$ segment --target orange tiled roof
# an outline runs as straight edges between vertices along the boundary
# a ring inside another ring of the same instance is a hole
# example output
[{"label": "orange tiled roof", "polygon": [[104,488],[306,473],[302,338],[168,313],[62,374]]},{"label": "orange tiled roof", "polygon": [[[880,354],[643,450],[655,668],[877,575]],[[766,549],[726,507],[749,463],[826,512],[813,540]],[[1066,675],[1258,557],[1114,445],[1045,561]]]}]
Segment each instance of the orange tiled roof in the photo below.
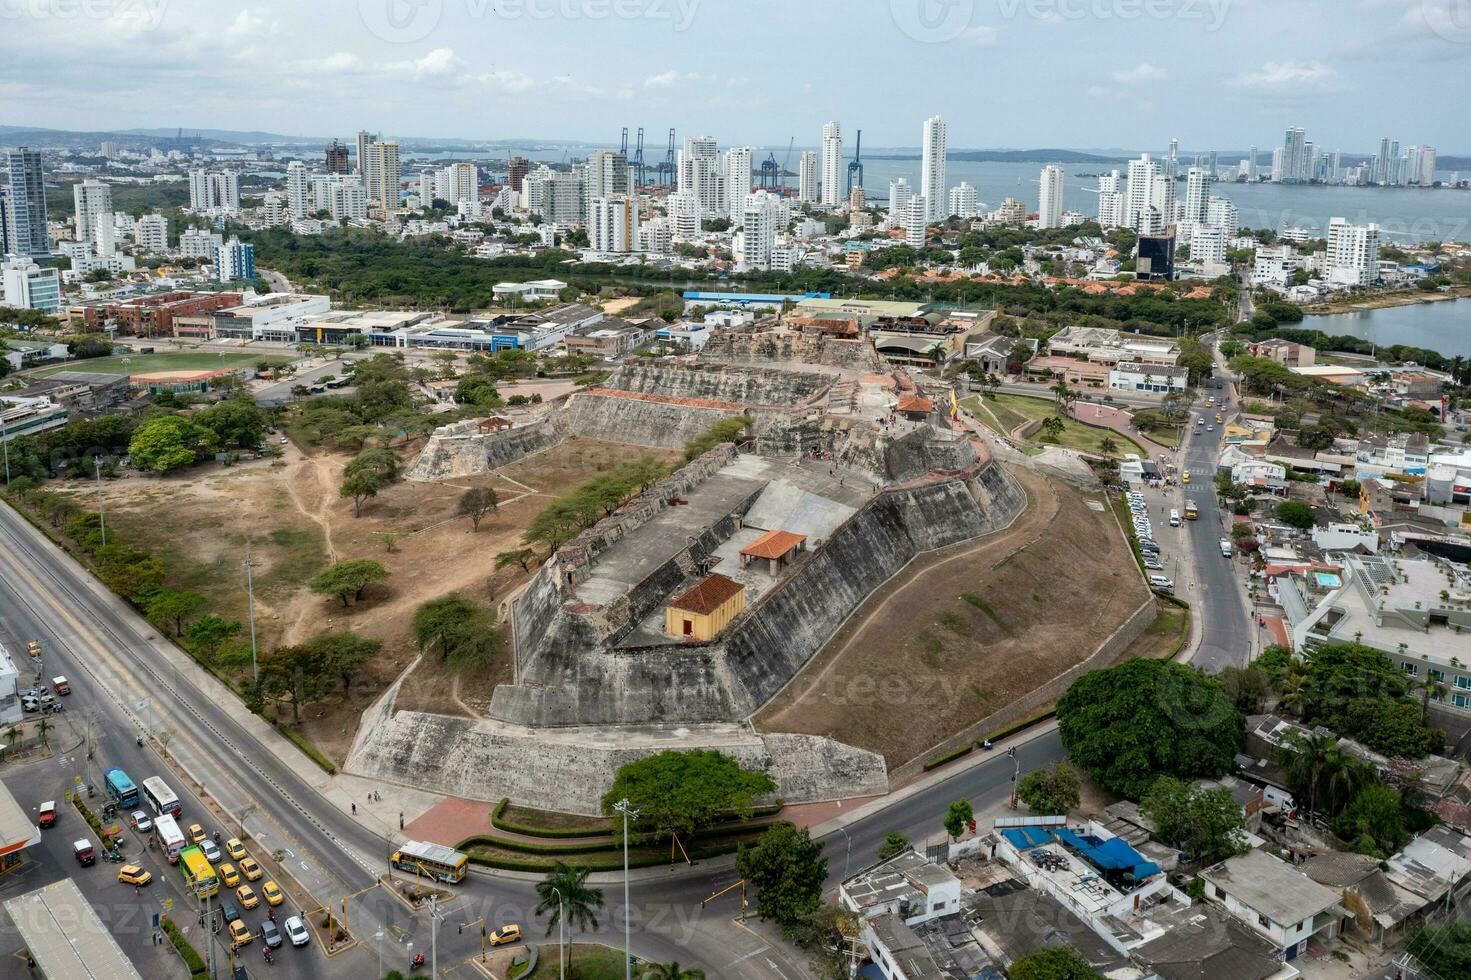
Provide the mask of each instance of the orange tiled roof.
[{"label": "orange tiled roof", "polygon": [[673,600],[669,605],[674,608],[703,615],[713,612],[726,602],[744,590],[744,585],[718,573],[713,573],[698,584]]},{"label": "orange tiled roof", "polygon": [[779,559],[806,540],[805,535],[778,529],[767,532],[739,551],[741,555],[757,558],[770,559]]},{"label": "orange tiled roof", "polygon": [[933,411],[933,404],[931,400],[915,395],[908,395],[900,399],[898,406],[899,411],[907,413],[923,413],[927,414]]}]

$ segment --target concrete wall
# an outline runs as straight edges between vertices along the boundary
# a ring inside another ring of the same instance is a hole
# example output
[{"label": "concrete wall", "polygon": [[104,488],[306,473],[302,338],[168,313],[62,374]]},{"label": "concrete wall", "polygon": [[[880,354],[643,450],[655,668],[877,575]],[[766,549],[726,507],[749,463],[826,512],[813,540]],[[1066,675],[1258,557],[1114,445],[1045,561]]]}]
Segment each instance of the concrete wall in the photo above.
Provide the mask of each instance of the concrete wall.
[{"label": "concrete wall", "polygon": [[591,815],[599,812],[601,796],[611,787],[617,767],[666,749],[715,748],[735,758],[746,768],[767,770],[778,783],[778,797],[795,804],[883,793],[888,785],[881,756],[818,736],[774,735],[759,737],[731,727],[627,740],[596,731],[553,735],[482,721],[402,710],[389,717],[386,712],[377,714],[370,729],[360,734],[345,768],[351,773],[471,799],[494,801],[507,797],[529,806]]},{"label": "concrete wall", "polygon": [[701,352],[701,361],[746,364],[786,363],[816,365],[872,373],[886,370],[887,364],[867,340],[841,340],[818,336],[812,337],[793,334],[721,332],[711,338]]},{"label": "concrete wall", "polygon": [[932,471],[957,472],[968,469],[976,463],[975,449],[968,437],[932,428],[915,428],[896,435],[865,420],[836,417],[822,414],[758,413],[751,429],[756,452],[765,456],[794,457],[810,454],[814,449],[830,455],[841,465],[872,474],[879,483],[904,482],[921,478]]},{"label": "concrete wall", "polygon": [[477,427],[477,420],[468,420],[436,429],[423,450],[405,474],[409,480],[435,481],[486,472],[508,465],[524,457],[551,447],[567,435],[569,415],[559,407],[524,425],[495,432],[481,432]]},{"label": "concrete wall", "polygon": [[825,391],[830,381],[826,375],[789,370],[781,371],[695,362],[636,359],[617,369],[602,387],[671,397],[713,400],[755,407],[787,407],[807,403]]},{"label": "concrete wall", "polygon": [[570,432],[575,435],[612,442],[670,450],[679,450],[706,431],[715,422],[741,414],[739,409],[694,406],[671,401],[652,401],[631,399],[582,391],[570,399]]}]

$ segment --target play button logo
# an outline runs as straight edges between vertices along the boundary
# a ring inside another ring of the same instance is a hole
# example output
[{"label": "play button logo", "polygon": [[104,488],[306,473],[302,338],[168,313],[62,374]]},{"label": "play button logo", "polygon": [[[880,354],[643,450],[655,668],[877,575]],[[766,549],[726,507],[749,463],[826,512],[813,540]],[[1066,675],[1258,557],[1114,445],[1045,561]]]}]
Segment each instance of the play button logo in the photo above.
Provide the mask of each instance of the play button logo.
[{"label": "play button logo", "polygon": [[360,18],[365,26],[373,35],[386,42],[404,44],[417,42],[428,36],[439,23],[443,8],[442,0],[358,0]]}]

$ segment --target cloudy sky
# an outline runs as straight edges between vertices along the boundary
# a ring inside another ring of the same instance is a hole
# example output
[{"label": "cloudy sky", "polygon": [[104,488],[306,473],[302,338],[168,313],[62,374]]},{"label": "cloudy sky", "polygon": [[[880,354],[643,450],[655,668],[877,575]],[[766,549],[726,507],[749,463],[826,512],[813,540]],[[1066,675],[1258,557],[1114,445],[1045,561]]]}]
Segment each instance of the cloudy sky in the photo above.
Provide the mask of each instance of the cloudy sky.
[{"label": "cloudy sky", "polygon": [[361,127],[400,137],[617,141],[620,126],[643,127],[660,147],[668,128],[714,135],[723,143],[814,144],[826,118],[865,132],[866,146],[915,146],[923,117],[939,112],[950,122],[950,147],[1158,148],[1177,136],[1186,150],[1276,146],[1286,126],[1302,125],[1319,145],[1363,152],[1384,135],[1470,154],[1471,0],[286,0],[0,0],[0,123],[74,129],[165,127],[236,129],[346,138]]}]

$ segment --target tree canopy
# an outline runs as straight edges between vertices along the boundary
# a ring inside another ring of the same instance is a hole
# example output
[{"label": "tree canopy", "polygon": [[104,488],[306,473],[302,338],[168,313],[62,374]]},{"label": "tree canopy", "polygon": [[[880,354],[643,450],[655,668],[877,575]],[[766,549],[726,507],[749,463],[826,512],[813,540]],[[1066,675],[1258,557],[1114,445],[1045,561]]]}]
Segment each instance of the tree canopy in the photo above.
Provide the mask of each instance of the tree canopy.
[{"label": "tree canopy", "polygon": [[808,830],[783,821],[774,825],[753,845],[741,845],[736,858],[736,870],[756,892],[757,913],[762,919],[776,922],[788,938],[794,935],[804,920],[816,913],[822,904],[822,893],[827,873],[827,859],[823,855],[823,843],[811,839]]},{"label": "tree canopy", "polygon": [[1077,771],[1064,760],[1058,760],[1041,769],[1032,771],[1021,778],[1016,789],[1018,798],[1036,814],[1065,815],[1080,804],[1081,779]]},{"label": "tree canopy", "polygon": [[133,432],[128,448],[134,464],[141,469],[164,473],[192,465],[203,456],[212,453],[219,442],[214,432],[179,415],[163,415],[142,422]]},{"label": "tree canopy", "polygon": [[1071,947],[1053,947],[1017,958],[1007,973],[1009,980],[1104,980],[1103,975],[1095,971],[1084,957]]},{"label": "tree canopy", "polygon": [[1230,770],[1234,756],[1244,744],[1244,720],[1217,681],[1192,668],[1166,660],[1134,659],[1112,668],[1093,671],[1076,680],[1057,705],[1057,719],[1062,742],[1072,762],[1104,788],[1138,801],[1161,774],[1183,778],[1220,776]]},{"label": "tree canopy", "polygon": [[314,593],[338,598],[346,608],[351,601],[361,599],[363,592],[369,584],[387,579],[390,573],[378,562],[370,559],[349,559],[334,564],[310,580],[309,587]]},{"label": "tree canopy", "polygon": [[1227,788],[1208,789],[1184,783],[1169,776],[1161,776],[1139,803],[1140,813],[1155,822],[1157,837],[1166,844],[1180,850],[1202,864],[1214,863],[1246,849],[1242,809]]},{"label": "tree canopy", "polygon": [[757,797],[775,792],[776,784],[767,773],[743,769],[737,760],[713,749],[669,750],[620,766],[611,787],[602,799],[602,811],[607,814],[614,813],[614,804],[625,798],[642,813],[640,819],[652,826],[657,836],[686,835],[724,815],[750,816]]}]

